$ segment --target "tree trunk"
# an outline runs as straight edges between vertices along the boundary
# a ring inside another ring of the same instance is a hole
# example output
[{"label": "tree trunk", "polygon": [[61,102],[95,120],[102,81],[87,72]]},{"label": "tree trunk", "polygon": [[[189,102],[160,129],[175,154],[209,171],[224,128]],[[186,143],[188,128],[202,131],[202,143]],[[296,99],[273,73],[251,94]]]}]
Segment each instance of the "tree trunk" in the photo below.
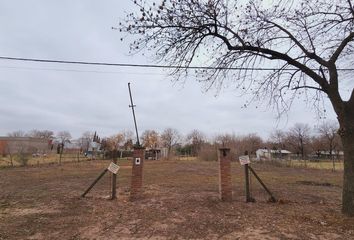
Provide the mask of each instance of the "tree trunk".
[{"label": "tree trunk", "polygon": [[[338,89],[338,85],[334,85],[334,87],[328,89],[328,95],[331,101],[333,107],[337,115],[338,121],[340,125],[338,132],[341,138],[343,146],[344,158],[343,164],[344,164],[343,182],[342,199],[342,213],[347,216],[354,217],[354,89],[352,92],[351,96],[348,101],[343,101],[340,96]],[[337,83],[336,74],[334,74],[332,82]]]},{"label": "tree trunk", "polygon": [[168,147],[167,160],[170,160],[171,156],[171,152],[172,148],[173,147],[169,146]]},{"label": "tree trunk", "polygon": [[344,168],[343,181],[342,204],[342,213],[348,216],[354,217],[354,90],[350,101],[342,103],[341,111],[338,112],[338,119],[340,124],[340,128],[338,132],[341,137],[342,142],[343,146],[344,158]]},{"label": "tree trunk", "polygon": [[[344,172],[343,183],[342,204],[342,213],[349,216],[354,216],[354,133],[349,133],[351,134],[345,134],[342,138],[344,154]],[[354,123],[354,118],[353,121]]]},{"label": "tree trunk", "polygon": [[10,161],[12,168],[14,166],[13,162],[13,158],[12,154],[8,154],[10,155]]},{"label": "tree trunk", "polygon": [[335,172],[335,160],[333,156],[332,155],[331,161],[332,159],[332,172]]}]

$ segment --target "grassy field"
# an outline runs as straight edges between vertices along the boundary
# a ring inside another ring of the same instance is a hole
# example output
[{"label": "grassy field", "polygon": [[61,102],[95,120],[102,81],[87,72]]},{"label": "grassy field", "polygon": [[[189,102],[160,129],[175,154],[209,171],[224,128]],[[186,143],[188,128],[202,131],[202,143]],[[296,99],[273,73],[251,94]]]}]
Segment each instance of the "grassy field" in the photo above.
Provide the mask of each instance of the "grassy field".
[{"label": "grassy field", "polygon": [[[59,163],[60,159],[60,154],[49,154],[46,156],[40,156],[36,157],[28,156],[27,166],[35,166],[48,164]],[[90,158],[86,157],[82,154],[70,153],[66,153],[62,155],[61,163],[62,162],[73,162],[86,161],[91,160]],[[23,165],[18,156],[14,156],[12,160],[12,164],[11,165],[11,160],[9,156],[5,156],[7,157],[0,157],[0,167],[8,167],[15,166],[19,166]]]},{"label": "grassy field", "polygon": [[82,193],[109,163],[109,161],[98,160],[93,161],[66,163],[59,165],[41,165],[33,167],[0,168],[0,240],[25,239],[354,239],[354,220],[342,216],[340,212],[342,172],[326,170],[280,167],[267,164],[251,164],[279,201],[276,203],[268,203],[268,196],[252,176],[251,183],[252,196],[256,199],[256,203],[245,203],[243,168],[236,162],[232,162],[233,202],[223,202],[219,200],[218,163],[193,160],[185,161],[146,161],[144,167],[144,194],[142,199],[134,202],[129,201],[131,169],[131,161],[125,160],[117,162],[121,166],[118,177],[118,199],[113,201],[108,200],[110,192],[110,174],[106,175],[85,198],[79,198]]},{"label": "grassy field", "polygon": [[[316,169],[331,170],[333,169],[333,165],[332,161],[328,160],[323,160],[318,162],[314,162],[301,160],[282,160],[278,161],[272,163],[276,165],[280,165],[288,167],[301,168],[311,168]],[[58,154],[48,154],[48,156],[44,157],[43,156],[39,157],[31,157],[30,155],[27,165],[30,166],[36,166],[46,164],[59,163],[60,155]],[[87,157],[82,154],[79,155],[74,153],[68,154],[63,154],[61,162],[71,162],[88,161],[92,159]],[[9,156],[5,157],[0,157],[0,167],[11,167],[11,162]],[[196,161],[198,157],[186,156],[182,156],[180,157],[178,156],[173,158],[174,160],[181,161]],[[335,170],[343,171],[343,162],[335,161]],[[15,156],[12,161],[14,166],[20,166],[21,162]]]},{"label": "grassy field", "polygon": [[[312,161],[298,160],[280,160],[282,161],[277,161],[272,163],[280,165],[287,167],[302,168],[322,169],[323,170],[333,170],[333,162],[329,160],[324,160],[316,162]],[[334,170],[337,170],[342,171],[343,169],[343,161],[335,161],[334,168]]]}]

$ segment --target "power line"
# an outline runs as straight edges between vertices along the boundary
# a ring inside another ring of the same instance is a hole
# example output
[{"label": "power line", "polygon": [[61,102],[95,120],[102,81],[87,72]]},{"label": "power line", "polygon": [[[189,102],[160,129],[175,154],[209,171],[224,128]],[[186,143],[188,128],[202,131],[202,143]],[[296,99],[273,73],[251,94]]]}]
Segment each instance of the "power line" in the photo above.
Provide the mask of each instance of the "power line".
[{"label": "power line", "polygon": [[[215,67],[192,66],[176,66],[166,65],[144,64],[139,64],[119,63],[97,62],[77,61],[59,60],[45,59],[23,58],[0,56],[0,59],[4,60],[17,61],[33,62],[52,63],[66,64],[87,65],[105,66],[126,67],[152,68],[178,69],[182,69],[209,70],[243,70],[266,71],[276,71],[281,69],[279,68],[263,68],[249,67],[251,68],[245,67],[233,67],[229,68],[223,67],[219,67],[213,68]],[[354,68],[340,68],[339,71],[354,71]],[[287,70],[299,70],[294,68],[286,69]],[[317,69],[313,69],[314,71],[319,70]]]},{"label": "power line", "polygon": [[107,66],[126,67],[130,67],[151,68],[157,68],[174,69],[178,68],[187,69],[198,69],[202,70],[215,69],[241,70],[254,70],[269,71],[278,70],[275,68],[214,68],[210,67],[194,66],[170,66],[166,65],[144,64],[140,64],[118,63],[97,62],[77,61],[58,60],[46,59],[23,58],[10,57],[0,56],[0,59],[6,60],[17,61],[35,62],[52,63],[67,64],[86,65]]},{"label": "power line", "polygon": [[49,71],[64,72],[68,72],[87,73],[91,73],[110,74],[123,74],[142,75],[159,75],[163,76],[166,74],[161,73],[157,73],[139,72],[135,72],[115,71],[105,71],[85,70],[69,69],[49,68],[42,68],[32,67],[12,66],[1,66],[0,64],[0,68],[11,69],[31,70]]}]

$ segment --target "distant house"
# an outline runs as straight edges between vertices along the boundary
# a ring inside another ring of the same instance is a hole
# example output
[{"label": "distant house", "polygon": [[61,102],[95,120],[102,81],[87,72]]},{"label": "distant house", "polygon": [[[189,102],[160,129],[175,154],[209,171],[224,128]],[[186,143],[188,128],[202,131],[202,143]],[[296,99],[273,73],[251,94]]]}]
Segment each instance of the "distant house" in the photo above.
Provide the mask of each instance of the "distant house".
[{"label": "distant house", "polygon": [[166,158],[168,154],[168,149],[166,148],[148,148],[150,149],[146,149],[145,154],[145,159],[153,160],[157,160],[161,158]]},{"label": "distant house", "polygon": [[92,152],[100,150],[101,146],[101,144],[93,141],[92,140],[89,144],[89,148],[87,149],[90,151],[94,151]]},{"label": "distant house", "polygon": [[0,145],[1,145],[3,149],[3,153],[10,154],[20,153],[33,154],[39,153],[43,154],[46,153],[51,150],[52,145],[52,141],[51,139],[43,138],[21,137],[0,137]]},{"label": "distant house", "polygon": [[85,153],[85,156],[95,159],[97,155],[101,150],[101,144],[93,141],[92,140],[89,144],[88,149]]},{"label": "distant house", "polygon": [[344,156],[344,152],[342,151],[332,151],[332,153],[329,152],[331,151],[317,151],[311,154],[316,158],[329,159],[331,156],[338,159],[342,159]]},{"label": "distant house", "polygon": [[257,160],[264,160],[281,159],[289,159],[291,154],[291,152],[290,151],[281,149],[277,150],[272,150],[268,149],[264,148],[266,149],[258,149],[256,152]]},{"label": "distant house", "polygon": [[72,140],[72,141],[68,142],[70,141],[64,143],[64,149],[66,153],[76,153],[81,150],[81,147],[79,141]]}]

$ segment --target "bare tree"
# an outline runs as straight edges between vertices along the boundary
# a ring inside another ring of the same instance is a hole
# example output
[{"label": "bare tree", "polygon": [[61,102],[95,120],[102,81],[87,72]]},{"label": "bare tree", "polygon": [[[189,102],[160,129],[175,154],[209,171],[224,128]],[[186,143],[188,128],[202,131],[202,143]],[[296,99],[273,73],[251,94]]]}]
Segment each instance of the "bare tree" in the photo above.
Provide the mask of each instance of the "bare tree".
[{"label": "bare tree", "polygon": [[49,130],[40,130],[34,129],[30,131],[27,135],[27,136],[37,138],[39,138],[52,139],[54,135],[54,132]]},{"label": "bare tree", "polygon": [[26,135],[24,131],[20,130],[16,131],[6,134],[10,137],[25,137]]},{"label": "bare tree", "polygon": [[56,138],[58,139],[59,143],[59,153],[60,155],[59,160],[59,164],[61,164],[62,156],[64,150],[65,144],[66,143],[70,142],[70,141],[72,137],[70,133],[71,132],[65,131],[61,131],[57,133]]},{"label": "bare tree", "polygon": [[326,121],[317,127],[317,131],[319,132],[320,136],[324,138],[327,146],[327,150],[329,151],[330,158],[332,158],[332,155],[334,151],[335,151],[338,144],[337,140],[336,142],[337,132],[339,128],[338,123],[334,121]]},{"label": "bare tree", "polygon": [[220,147],[226,147],[231,148],[235,146],[236,146],[237,139],[235,135],[233,134],[219,134],[221,135],[217,135],[214,140],[215,144],[216,144]]},{"label": "bare tree", "polygon": [[246,148],[247,146],[247,151],[251,154],[255,154],[258,149],[262,147],[263,141],[261,137],[254,133],[250,133],[252,134],[249,134],[242,138],[245,143]]},{"label": "bare tree", "polygon": [[285,143],[286,133],[284,131],[277,129],[273,131],[270,136],[270,141],[274,146],[275,147],[279,149],[283,149],[285,147]]},{"label": "bare tree", "polygon": [[[10,156],[10,161],[13,166],[13,157],[16,156],[15,160],[19,162],[20,165],[25,166],[27,165],[29,159],[28,154],[29,146],[23,141],[19,140],[17,141],[13,141],[7,144],[7,149]],[[26,137],[26,135],[24,131],[20,130],[12,132],[7,134],[10,137],[17,138],[21,138]]]},{"label": "bare tree", "polygon": [[125,150],[129,150],[132,149],[134,144],[133,145],[134,133],[132,131],[128,130],[126,130],[122,131],[122,132],[124,139],[124,148]]},{"label": "bare tree", "polygon": [[163,146],[167,148],[168,150],[168,158],[170,158],[173,147],[177,145],[181,139],[181,136],[177,129],[171,128],[166,128],[161,135],[161,139]]},{"label": "bare tree", "polygon": [[90,147],[90,143],[93,141],[94,133],[89,131],[87,131],[82,134],[82,135],[79,139],[80,148],[81,148],[83,152],[88,151],[89,147]]},{"label": "bare tree", "polygon": [[192,155],[198,155],[201,148],[206,139],[205,135],[201,131],[194,129],[188,134],[186,138],[189,143],[191,144],[192,148]]},{"label": "bare tree", "polygon": [[311,139],[311,150],[316,153],[317,157],[320,158],[321,156],[321,151],[325,150],[327,148],[327,144],[325,142],[323,137],[321,136],[312,136]]},{"label": "bare tree", "polygon": [[[340,127],[339,131],[344,149],[344,174],[342,203],[342,213],[354,217],[354,89],[350,89],[351,94],[346,101],[339,91],[339,85],[347,77],[353,76],[339,70],[353,64],[354,44],[354,8],[351,0],[304,0],[294,1],[274,0],[270,6],[269,1],[248,1],[243,5],[238,1],[222,0],[196,1],[184,0],[163,0],[156,4],[146,0],[136,0],[137,13],[129,13],[119,27],[120,31],[139,36],[131,44],[131,52],[138,52],[144,49],[153,50],[157,59],[177,68],[173,72],[177,78],[189,73],[188,67],[199,63],[206,64],[208,68],[202,69],[198,76],[209,86],[220,87],[226,78],[230,78],[236,86],[254,93],[254,99],[263,99],[267,96],[270,102],[276,105],[280,111],[289,109],[296,94],[307,95],[316,102],[326,95],[330,101],[337,115]],[[274,68],[265,76],[255,72],[261,64]],[[310,95],[309,90],[315,93]]]},{"label": "bare tree", "polygon": [[339,128],[338,123],[334,121],[326,121],[319,125],[317,129],[320,134],[321,137],[325,140],[326,148],[329,152],[330,159],[332,160],[333,169],[331,170],[335,171],[335,160],[333,156],[333,154],[337,147],[338,143],[338,137],[337,132]]},{"label": "bare tree", "polygon": [[305,160],[305,165],[307,165],[306,158],[306,152],[308,145],[309,147],[310,139],[310,128],[307,124],[297,123],[289,130],[287,138],[289,139],[287,140],[288,144],[292,145],[295,150],[298,154],[300,154],[302,159]]},{"label": "bare tree", "polygon": [[261,137],[254,133],[253,133],[242,136],[240,136],[236,137],[236,142],[235,140],[234,146],[236,146],[236,152],[235,150],[236,156],[239,156],[244,155],[246,151],[251,155],[254,155],[259,148],[263,147],[263,141]]}]

